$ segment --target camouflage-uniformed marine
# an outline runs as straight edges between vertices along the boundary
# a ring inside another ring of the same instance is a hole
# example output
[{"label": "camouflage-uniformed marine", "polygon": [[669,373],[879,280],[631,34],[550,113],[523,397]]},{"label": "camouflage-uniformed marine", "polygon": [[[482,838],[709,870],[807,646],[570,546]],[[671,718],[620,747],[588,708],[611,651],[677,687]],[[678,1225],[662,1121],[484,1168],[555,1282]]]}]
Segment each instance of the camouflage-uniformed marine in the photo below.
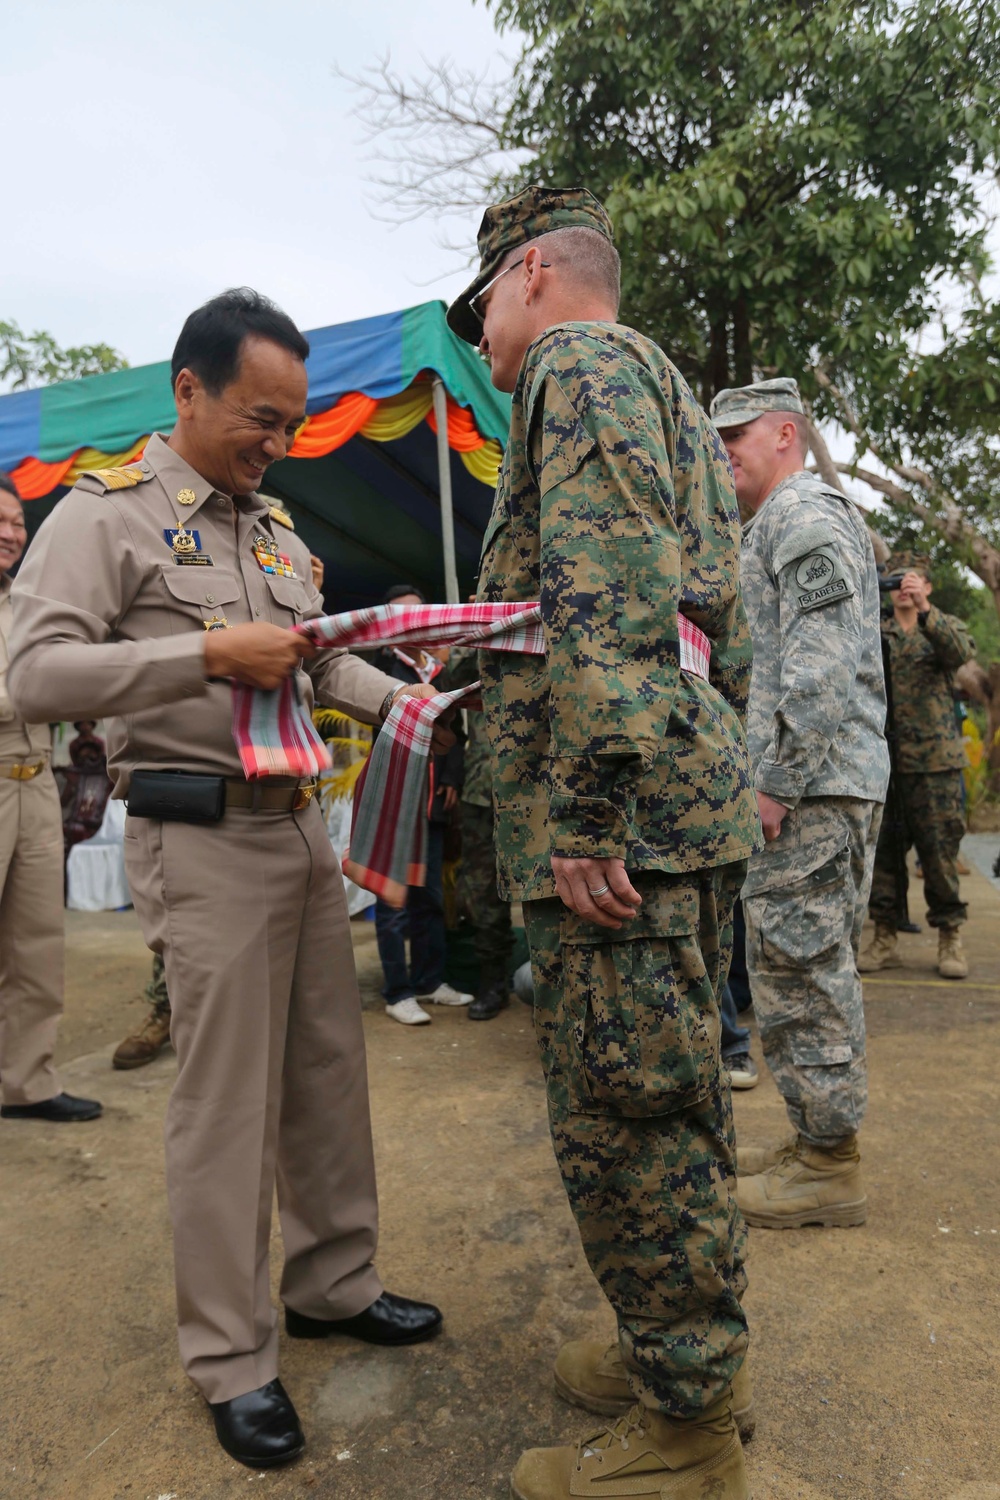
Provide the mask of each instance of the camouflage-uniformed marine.
[{"label": "camouflage-uniformed marine", "polygon": [[[952,687],[953,673],[975,655],[975,646],[964,622],[929,605],[927,611],[917,614],[913,630],[906,631],[892,615],[882,621],[882,632],[888,642],[897,740],[895,782],[907,850],[915,845],[921,862],[928,923],[932,928],[956,928],[966,920],[967,908],[961,898],[957,868],[958,847],[965,830],[963,768],[967,761],[955,714]],[[885,820],[878,843],[869,912],[877,924],[896,930],[896,861],[892,829]],[[917,571],[927,576],[929,560],[916,554],[897,552],[885,563],[888,575]]]},{"label": "camouflage-uniformed marine", "polygon": [[[755,651],[747,733],[756,791],[788,808],[777,836],[752,858],[743,890],[750,982],[765,1055],[800,1141],[831,1152],[856,1135],[867,1101],[864,1013],[856,961],[889,766],[884,732],[885,702],[879,630],[879,591],[871,541],[856,506],[813,474],[799,468],[757,499],[755,513],[743,528],[742,587]],[[743,499],[737,434],[769,412],[804,414],[795,381],[780,379],[717,394],[711,412],[734,456],[738,491]],[[749,1223],[769,1223],[740,1178],[740,1202]],[[789,467],[805,456],[795,447],[785,461]]]},{"label": "camouflage-uniformed marine", "polygon": [[[513,944],[510,905],[498,892],[491,762],[484,712],[468,709],[461,798],[462,853],[458,876],[458,898],[470,915],[475,927],[475,950],[480,966],[479,987],[468,1012],[471,1019],[489,1019],[507,1003]],[[450,689],[468,685],[478,677],[478,651],[454,649],[441,682]]]},{"label": "camouflage-uniformed marine", "polygon": [[[732,1192],[734,1160],[730,1093],[720,1069],[718,992],[731,936],[731,904],[760,836],[740,715],[749,689],[750,645],[738,588],[738,518],[730,471],[721,443],[675,367],[650,340],[613,320],[550,325],[527,349],[514,390],[511,428],[481,562],[480,599],[541,602],[547,648],[545,659],[481,653],[483,698],[493,757],[501,893],[523,902],[535,987],[535,1016],[555,1152],[591,1267],[617,1313],[621,1349],[633,1393],[652,1414],[693,1419],[723,1399],[746,1351],[740,1223]],[[589,193],[532,188],[486,213],[480,233],[482,269],[467,298],[494,276],[508,251],[556,228],[583,225],[611,238],[611,221]],[[621,858],[644,901],[635,919],[615,932],[582,919],[557,898],[551,857]],[[710,679],[680,670],[679,610],[705,632],[711,644]],[[468,308],[459,302],[451,326],[478,340]]]}]

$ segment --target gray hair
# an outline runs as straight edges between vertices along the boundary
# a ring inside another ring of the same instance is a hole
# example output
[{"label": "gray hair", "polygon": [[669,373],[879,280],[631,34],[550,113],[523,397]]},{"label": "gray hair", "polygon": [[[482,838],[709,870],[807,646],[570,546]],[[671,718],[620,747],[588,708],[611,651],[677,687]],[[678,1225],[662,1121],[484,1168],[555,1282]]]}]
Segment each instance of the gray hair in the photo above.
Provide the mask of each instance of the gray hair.
[{"label": "gray hair", "polygon": [[509,264],[532,247],[540,248],[543,257],[562,269],[580,286],[601,294],[618,310],[621,295],[620,276],[620,257],[613,244],[599,231],[583,226],[572,226],[551,231],[515,248],[505,259]]}]

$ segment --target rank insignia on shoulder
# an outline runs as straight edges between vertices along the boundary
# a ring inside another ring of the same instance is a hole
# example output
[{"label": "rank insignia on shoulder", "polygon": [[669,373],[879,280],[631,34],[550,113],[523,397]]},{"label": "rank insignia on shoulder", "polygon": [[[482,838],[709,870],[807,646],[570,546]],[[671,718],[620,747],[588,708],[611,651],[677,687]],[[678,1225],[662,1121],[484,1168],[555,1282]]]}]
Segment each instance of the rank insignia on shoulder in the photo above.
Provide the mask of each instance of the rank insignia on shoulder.
[{"label": "rank insignia on shoulder", "polygon": [[151,472],[147,473],[139,466],[127,466],[118,468],[97,469],[84,472],[80,477],[96,479],[105,491],[118,490],[136,486],[152,478]]},{"label": "rank insignia on shoulder", "polygon": [[184,565],[213,566],[212,557],[201,551],[200,536],[198,531],[182,527],[176,528],[164,528],[163,533],[165,539],[171,547],[175,563]]},{"label": "rank insignia on shoulder", "polygon": [[295,531],[294,523],[290,515],[280,505],[272,504],[269,511],[271,519],[290,530]]}]

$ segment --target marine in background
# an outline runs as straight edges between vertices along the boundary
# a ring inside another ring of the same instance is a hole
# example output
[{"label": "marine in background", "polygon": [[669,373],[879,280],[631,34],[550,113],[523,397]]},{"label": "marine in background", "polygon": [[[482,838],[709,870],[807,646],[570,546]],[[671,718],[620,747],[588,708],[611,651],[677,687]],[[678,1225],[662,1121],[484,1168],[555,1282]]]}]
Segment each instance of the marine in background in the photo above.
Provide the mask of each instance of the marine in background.
[{"label": "marine in background", "polygon": [[884,569],[889,576],[903,574],[900,588],[891,592],[892,612],[881,624],[888,645],[896,739],[896,766],[893,779],[904,843],[903,858],[895,847],[895,832],[886,819],[879,837],[869,909],[875,933],[858,960],[861,973],[902,965],[897,936],[898,893],[896,883],[905,868],[905,854],[915,847],[921,864],[928,924],[938,931],[937,971],[945,978],[962,979],[969,973],[959,929],[967,918],[967,907],[961,896],[958,867],[959,847],[966,828],[963,774],[966,758],[951,686],[957,669],[975,656],[975,644],[964,622],[939,610],[932,602],[929,558],[902,550],[889,557]]}]

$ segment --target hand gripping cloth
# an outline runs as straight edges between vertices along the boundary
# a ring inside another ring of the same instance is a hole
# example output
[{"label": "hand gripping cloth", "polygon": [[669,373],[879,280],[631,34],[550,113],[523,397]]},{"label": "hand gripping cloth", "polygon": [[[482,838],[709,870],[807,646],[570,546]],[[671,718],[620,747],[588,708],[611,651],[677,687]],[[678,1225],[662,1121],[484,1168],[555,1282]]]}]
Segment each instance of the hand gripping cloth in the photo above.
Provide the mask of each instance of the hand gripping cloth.
[{"label": "hand gripping cloth", "polygon": [[[431,777],[430,747],[435,720],[458,705],[474,706],[481,685],[477,684],[430,698],[399,697],[386,718],[356,787],[349,858],[344,859],[344,871],[353,881],[397,908],[405,905],[408,887],[425,883],[427,822]],[[297,628],[320,647],[365,648],[392,646],[432,649],[444,646],[466,646],[544,656],[545,644],[539,603],[476,603],[459,605],[379,606],[312,620]],[[271,693],[234,683],[234,736],[248,780],[269,776],[311,776],[330,766],[330,756],[299,696],[291,677]],[[699,628],[679,614],[680,670],[708,679],[710,642]]]}]

